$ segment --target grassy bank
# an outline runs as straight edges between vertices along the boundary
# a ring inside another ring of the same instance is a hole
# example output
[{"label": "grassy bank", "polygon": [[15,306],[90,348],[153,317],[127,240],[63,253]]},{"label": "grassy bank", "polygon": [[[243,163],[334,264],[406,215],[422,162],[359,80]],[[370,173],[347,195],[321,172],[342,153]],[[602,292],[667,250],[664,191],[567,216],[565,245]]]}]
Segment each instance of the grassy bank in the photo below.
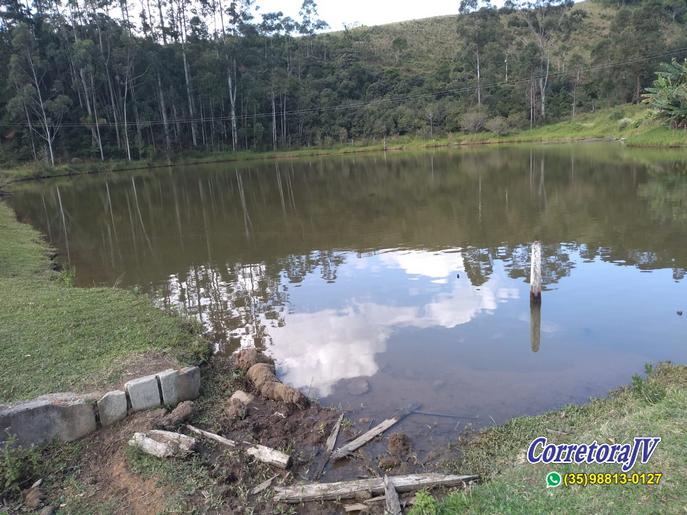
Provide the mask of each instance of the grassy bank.
[{"label": "grassy bank", "polygon": [[[457,492],[438,502],[425,494],[412,513],[420,515],[459,513],[607,513],[622,512],[645,513],[683,513],[687,508],[687,440],[684,429],[687,422],[687,367],[663,365],[643,379],[636,377],[631,386],[610,395],[607,399],[595,400],[584,406],[571,406],[559,411],[540,416],[515,419],[503,426],[489,429],[473,438],[465,447],[464,459],[450,466],[455,470],[481,474],[485,481],[468,492]],[[532,440],[540,435],[555,443],[630,443],[635,436],[661,436],[662,440],[651,460],[645,465],[638,463],[632,472],[660,472],[664,474],[660,486],[627,485],[545,488],[545,477],[552,469],[563,474],[570,472],[620,472],[620,466],[598,465],[532,465],[526,462],[526,450]]]},{"label": "grassy bank", "polygon": [[53,392],[94,388],[116,383],[128,372],[143,370],[150,366],[197,360],[206,346],[193,327],[179,318],[155,309],[147,298],[120,290],[103,288],[83,289],[71,287],[68,275],[52,271],[47,247],[32,228],[17,221],[9,207],[0,202],[0,328],[0,355],[5,371],[0,377],[0,402],[7,402]]},{"label": "grassy bank", "polygon": [[[568,120],[535,128],[531,130],[515,131],[504,135],[482,132],[472,134],[456,133],[433,139],[410,136],[396,137],[387,139],[387,150],[417,150],[441,147],[455,147],[469,145],[533,143],[561,143],[600,139],[621,141],[628,146],[663,147],[687,147],[687,131],[668,129],[653,118],[650,111],[644,105],[626,105],[578,115],[574,120]],[[205,151],[189,152],[173,157],[171,162],[164,159],[141,160],[132,162],[117,160],[72,163],[59,165],[53,168],[32,163],[8,167],[0,167],[0,191],[13,183],[34,179],[131,170],[142,170],[174,164],[185,165],[219,162],[245,162],[259,160],[292,159],[384,151],[384,144],[381,140],[371,141],[361,141],[329,147],[314,147],[290,150],[270,151],[209,152]]]}]

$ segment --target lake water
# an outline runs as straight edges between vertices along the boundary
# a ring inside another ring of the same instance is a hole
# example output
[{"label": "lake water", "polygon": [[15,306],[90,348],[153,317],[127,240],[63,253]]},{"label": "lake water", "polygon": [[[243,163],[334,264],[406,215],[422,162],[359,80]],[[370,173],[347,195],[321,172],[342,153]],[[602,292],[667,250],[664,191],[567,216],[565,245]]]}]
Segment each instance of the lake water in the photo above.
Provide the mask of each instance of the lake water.
[{"label": "lake water", "polygon": [[[687,360],[687,284],[687,165],[679,153],[634,151],[616,145],[594,144],[574,146],[491,148],[415,154],[383,154],[246,164],[227,163],[41,182],[22,188],[10,201],[20,217],[42,230],[75,271],[78,286],[117,285],[147,292],[160,304],[200,318],[220,352],[256,344],[275,357],[282,379],[329,404],[354,410],[352,417],[384,417],[411,403],[421,403],[423,410],[466,417],[458,420],[421,416],[408,417],[404,431],[432,439],[449,438],[468,424],[483,426],[601,396],[640,373],[647,362]],[[531,311],[529,295],[529,249],[533,240],[543,241],[545,291],[541,311]]]}]

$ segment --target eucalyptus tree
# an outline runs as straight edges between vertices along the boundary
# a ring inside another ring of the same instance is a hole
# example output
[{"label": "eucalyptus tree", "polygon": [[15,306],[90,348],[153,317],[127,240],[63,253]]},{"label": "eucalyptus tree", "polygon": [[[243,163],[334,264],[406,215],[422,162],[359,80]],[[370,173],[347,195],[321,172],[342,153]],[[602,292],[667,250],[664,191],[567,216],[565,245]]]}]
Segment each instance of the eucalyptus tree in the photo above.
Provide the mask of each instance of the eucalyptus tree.
[{"label": "eucalyptus tree", "polygon": [[[54,147],[54,141],[61,127],[63,118],[71,103],[70,98],[63,93],[63,84],[58,80],[51,81],[48,73],[51,62],[42,55],[39,44],[31,28],[26,23],[21,23],[12,28],[12,43],[13,53],[10,60],[9,75],[9,82],[14,85],[16,95],[9,101],[8,110],[12,113],[17,114],[22,113],[26,118],[29,129],[37,134],[45,143],[50,164],[54,166],[55,162]],[[49,44],[55,52],[54,44]]]}]

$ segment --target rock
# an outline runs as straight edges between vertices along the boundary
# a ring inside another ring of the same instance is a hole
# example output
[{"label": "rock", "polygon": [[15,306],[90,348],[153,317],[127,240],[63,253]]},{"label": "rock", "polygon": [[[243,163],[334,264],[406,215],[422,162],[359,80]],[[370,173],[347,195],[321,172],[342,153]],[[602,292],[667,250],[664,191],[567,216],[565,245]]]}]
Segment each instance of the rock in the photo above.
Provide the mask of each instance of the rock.
[{"label": "rock", "polygon": [[438,379],[432,382],[432,389],[436,391],[444,389],[446,385],[446,380],[442,379]]},{"label": "rock", "polygon": [[244,419],[247,414],[247,408],[245,404],[236,399],[231,399],[228,404],[226,411],[227,416],[231,419]]},{"label": "rock", "polygon": [[370,388],[369,381],[363,377],[359,377],[346,381],[346,389],[350,395],[363,395],[369,392]]},{"label": "rock", "polygon": [[44,496],[40,486],[33,486],[23,492],[23,503],[25,507],[31,510],[36,510],[40,507],[43,502]]},{"label": "rock", "polygon": [[389,437],[388,446],[388,450],[392,455],[400,457],[404,457],[409,454],[411,448],[410,441],[407,435],[403,433],[394,433]]},{"label": "rock", "polygon": [[400,465],[400,460],[396,457],[385,455],[380,458],[378,463],[379,467],[385,470],[389,470],[394,468]]},{"label": "rock", "polygon": [[194,404],[192,401],[184,401],[168,414],[161,418],[156,425],[161,428],[170,430],[179,427],[184,422],[191,418],[193,414]]},{"label": "rock", "polygon": [[230,402],[235,400],[247,406],[254,400],[254,396],[241,390],[236,390],[230,398]]},{"label": "rock", "polygon": [[160,406],[161,402],[157,379],[155,375],[151,375],[132,380],[125,384],[125,389],[129,397],[131,404],[132,411],[141,411]]},{"label": "rock", "polygon": [[165,371],[157,375],[160,382],[160,388],[162,392],[162,399],[164,404],[170,406],[174,406],[183,401],[196,399],[200,393],[200,371],[199,367],[188,367],[178,371],[170,370]]},{"label": "rock", "polygon": [[159,458],[180,457],[186,457],[195,449],[197,442],[195,438],[178,433],[156,430],[152,430],[146,433],[136,432],[129,442],[129,445],[137,448],[143,452]]},{"label": "rock", "polygon": [[111,391],[106,394],[97,402],[97,406],[101,424],[104,427],[111,425],[127,416],[127,404],[126,393],[122,391]]},{"label": "rock", "polygon": [[52,515],[56,512],[56,508],[52,506],[45,506],[39,513],[39,515]]},{"label": "rock", "polygon": [[46,442],[56,439],[66,442],[75,440],[97,430],[96,418],[93,399],[71,393],[60,393],[43,396],[31,401],[18,403],[10,406],[6,406],[0,409],[0,442],[6,441],[10,435],[15,435],[15,443],[19,445],[28,445]]}]

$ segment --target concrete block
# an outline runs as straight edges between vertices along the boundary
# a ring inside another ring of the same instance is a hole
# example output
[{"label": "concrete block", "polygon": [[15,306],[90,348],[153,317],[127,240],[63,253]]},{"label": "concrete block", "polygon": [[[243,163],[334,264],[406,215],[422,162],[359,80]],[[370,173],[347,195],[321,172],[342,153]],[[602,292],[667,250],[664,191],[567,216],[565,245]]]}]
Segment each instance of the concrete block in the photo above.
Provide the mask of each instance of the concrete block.
[{"label": "concrete block", "polygon": [[151,375],[132,380],[125,384],[125,389],[131,403],[131,407],[133,411],[141,411],[161,406],[161,402],[157,379],[155,375]]},{"label": "concrete block", "polygon": [[194,400],[199,396],[200,390],[200,369],[197,367],[188,367],[178,371],[170,370],[165,371],[158,374],[163,401],[164,405],[174,406],[180,402],[188,400]]},{"label": "concrete block", "polygon": [[65,442],[73,441],[97,430],[94,401],[88,398],[71,393],[60,393],[43,396],[31,401],[23,402],[3,407],[0,411],[0,442],[7,441],[13,434],[16,438],[16,444],[25,446],[47,442],[56,439]]},{"label": "concrete block", "polygon": [[97,402],[97,406],[101,425],[104,427],[114,424],[116,422],[125,418],[127,414],[127,404],[126,393],[123,391],[111,391],[106,394]]}]

